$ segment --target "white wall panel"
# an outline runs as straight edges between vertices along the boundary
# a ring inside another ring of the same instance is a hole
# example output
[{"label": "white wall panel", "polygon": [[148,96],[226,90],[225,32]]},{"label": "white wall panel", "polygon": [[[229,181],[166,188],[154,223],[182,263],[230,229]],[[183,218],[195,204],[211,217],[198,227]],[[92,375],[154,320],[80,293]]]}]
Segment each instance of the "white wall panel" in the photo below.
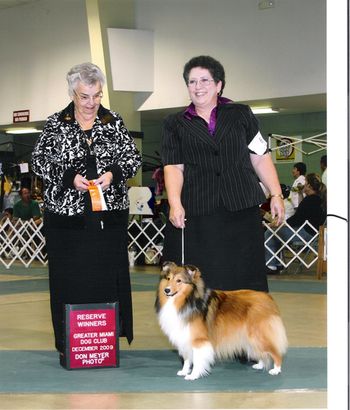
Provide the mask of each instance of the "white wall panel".
[{"label": "white wall panel", "polygon": [[153,29],[155,34],[154,46],[155,58],[155,82],[154,93],[141,105],[140,110],[183,106],[188,103],[187,93],[182,77],[183,66],[191,57],[202,54],[208,54],[220,60],[224,65],[227,76],[227,84],[224,95],[236,100],[249,100],[290,96],[326,93],[326,17],[325,0],[276,0],[274,8],[263,10],[259,9],[257,0],[136,0],[136,26],[140,29]]},{"label": "white wall panel", "polygon": [[113,86],[114,91],[125,91],[146,92],[153,91],[154,83],[154,63],[153,40],[153,31],[125,29],[109,28],[107,29]]},{"label": "white wall panel", "polygon": [[68,70],[74,65],[91,59],[85,6],[85,0],[63,0],[58,1],[42,0],[28,5],[0,10],[0,38],[2,39],[0,47],[1,56],[0,73],[0,96],[3,103],[0,108],[0,124],[11,124],[13,111],[24,109],[30,109],[30,121],[43,120],[49,115],[63,108],[69,101],[65,77]]},{"label": "white wall panel", "polygon": [[[151,77],[143,62],[152,60],[148,51],[147,58],[142,58],[142,47],[137,46],[137,63],[129,64],[128,69],[133,70],[132,81],[126,88],[144,91],[135,97],[140,101],[136,107],[144,110],[184,106],[189,101],[182,77],[183,65],[190,57],[201,54],[209,54],[219,59],[224,65],[227,76],[225,95],[235,100],[248,100],[326,93],[326,23],[325,0],[276,0],[274,9],[259,10],[257,0],[135,0],[135,29],[154,32],[153,87],[136,85],[136,80]],[[0,95],[5,103],[0,106],[0,124],[12,123],[12,111],[30,108],[32,121],[41,120],[68,103],[65,76],[71,65],[91,60],[85,5],[85,0],[40,0],[29,5],[0,10],[0,35],[3,40],[0,45],[1,58],[0,71]],[[119,55],[119,64],[123,59],[123,55]],[[119,79],[127,77],[120,73]],[[116,14],[119,1],[116,1]]]}]

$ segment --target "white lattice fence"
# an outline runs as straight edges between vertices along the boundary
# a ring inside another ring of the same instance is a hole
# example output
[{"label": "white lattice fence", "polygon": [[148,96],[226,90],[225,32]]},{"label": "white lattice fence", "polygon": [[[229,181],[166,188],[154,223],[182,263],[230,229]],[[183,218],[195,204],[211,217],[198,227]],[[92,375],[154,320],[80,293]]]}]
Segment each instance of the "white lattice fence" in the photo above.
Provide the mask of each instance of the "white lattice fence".
[{"label": "white lattice fence", "polygon": [[43,222],[37,225],[33,219],[25,221],[19,219],[13,223],[10,220],[6,220],[0,227],[0,262],[8,269],[16,261],[20,261],[26,268],[35,260],[45,265],[47,264],[47,256],[45,248],[45,239],[43,235]]},{"label": "white lattice fence", "polygon": [[[265,228],[272,233],[270,237],[266,239],[264,244],[266,249],[271,253],[271,257],[266,262],[267,266],[275,257],[280,264],[287,268],[295,261],[297,261],[303,265],[308,269],[318,260],[318,245],[319,231],[314,228],[308,221],[305,221],[303,225],[296,229],[292,228],[288,223],[285,223],[276,228],[272,228],[268,224],[264,222]],[[305,226],[309,226],[312,230],[313,234],[310,240],[305,240],[299,233]],[[293,233],[286,241],[278,234],[283,226],[287,226]],[[269,244],[272,238],[277,238],[280,243],[279,248],[275,252],[270,248]],[[289,258],[285,257],[287,252]]]},{"label": "white lattice fence", "polygon": [[[38,225],[32,220],[28,221],[17,220],[14,224],[10,220],[6,220],[0,227],[0,261],[8,270],[15,261],[21,262],[25,267],[29,267],[35,261],[47,266],[47,257],[43,232],[43,222]],[[165,224],[159,222],[155,223],[151,218],[147,218],[140,221],[134,219],[129,222],[128,230],[129,240],[129,255],[132,251],[134,261],[138,261],[143,255],[148,263],[157,263],[162,254]],[[274,254],[267,262],[267,266],[274,257],[286,268],[295,261],[299,261],[307,268],[311,267],[318,259],[318,240],[319,232],[314,228],[314,235],[308,242],[297,233],[307,224],[311,226],[307,221],[303,226],[294,231],[297,244],[292,244],[291,239],[284,241],[278,234],[281,227],[274,229],[265,224],[266,229],[270,230],[273,237],[277,237],[281,243],[279,249],[274,253],[269,246],[270,238],[265,241],[265,248]],[[288,252],[288,259],[283,258],[286,252]]]},{"label": "white lattice fence", "polygon": [[145,256],[145,260],[154,263],[162,256],[162,252],[164,239],[164,233],[165,223],[155,224],[151,218],[141,220],[140,222],[135,219],[130,222],[128,227],[129,243],[129,256],[132,252],[132,260],[136,261],[143,255]]},{"label": "white lattice fence", "polygon": [[[15,261],[21,262],[25,267],[29,267],[33,261],[39,262],[43,265],[47,265],[47,257],[45,245],[45,238],[43,234],[43,223],[36,225],[34,220],[27,221],[19,220],[13,223],[7,219],[0,227],[0,261],[8,270]],[[134,220],[130,221],[128,229],[129,239],[129,250],[135,251],[134,260],[136,261],[143,255],[150,263],[154,263],[159,259],[162,254],[162,245],[164,237],[163,231],[166,225],[162,224],[158,225],[151,219],[144,219],[140,221]]]}]

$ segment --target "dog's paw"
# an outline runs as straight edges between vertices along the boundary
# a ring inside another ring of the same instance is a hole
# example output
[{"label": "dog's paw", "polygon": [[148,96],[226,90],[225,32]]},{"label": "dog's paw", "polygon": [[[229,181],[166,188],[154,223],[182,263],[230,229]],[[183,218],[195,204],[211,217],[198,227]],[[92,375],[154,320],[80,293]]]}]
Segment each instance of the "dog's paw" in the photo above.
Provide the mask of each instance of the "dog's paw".
[{"label": "dog's paw", "polygon": [[180,369],[177,373],[178,376],[185,376],[191,373],[192,365],[192,363],[187,359],[185,359],[184,362],[184,364],[181,370]]},{"label": "dog's paw", "polygon": [[269,369],[269,374],[272,375],[277,375],[281,373],[281,367],[279,366],[275,366],[275,367],[270,370]]},{"label": "dog's paw", "polygon": [[264,369],[264,362],[261,360],[259,360],[259,362],[253,365],[252,368],[257,370],[261,370]]},{"label": "dog's paw", "polygon": [[184,379],[187,380],[188,380],[192,381],[197,379],[201,376],[192,373],[191,374],[187,374]]}]

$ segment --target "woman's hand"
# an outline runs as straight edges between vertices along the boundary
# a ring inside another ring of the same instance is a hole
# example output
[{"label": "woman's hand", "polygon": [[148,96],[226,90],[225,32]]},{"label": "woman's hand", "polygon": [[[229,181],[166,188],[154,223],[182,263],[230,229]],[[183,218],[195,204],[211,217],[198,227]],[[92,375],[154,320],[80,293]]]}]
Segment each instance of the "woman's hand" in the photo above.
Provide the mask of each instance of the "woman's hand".
[{"label": "woman's hand", "polygon": [[274,225],[277,226],[283,223],[284,221],[285,213],[284,202],[282,198],[277,196],[278,197],[271,197],[270,207],[271,211],[272,218],[274,221]]},{"label": "woman's hand", "polygon": [[[112,172],[108,171],[95,180],[94,179],[94,184],[96,185],[100,185],[103,191],[107,189],[110,185],[111,184],[113,179],[113,176]],[[85,192],[87,191],[90,184],[88,180],[78,173],[73,180],[73,184],[78,191]]]},{"label": "woman's hand", "polygon": [[174,227],[179,228],[184,228],[185,226],[185,211],[181,204],[178,206],[174,207],[170,207],[169,218],[170,222],[172,223]]},{"label": "woman's hand", "polygon": [[111,171],[107,171],[107,172],[103,174],[98,178],[94,181],[95,186],[96,185],[100,185],[103,191],[107,189],[111,184],[113,180],[113,175]]},{"label": "woman's hand", "polygon": [[88,180],[81,175],[79,174],[77,174],[74,179],[73,182],[74,187],[79,191],[81,192],[85,192],[88,190],[89,182]]}]

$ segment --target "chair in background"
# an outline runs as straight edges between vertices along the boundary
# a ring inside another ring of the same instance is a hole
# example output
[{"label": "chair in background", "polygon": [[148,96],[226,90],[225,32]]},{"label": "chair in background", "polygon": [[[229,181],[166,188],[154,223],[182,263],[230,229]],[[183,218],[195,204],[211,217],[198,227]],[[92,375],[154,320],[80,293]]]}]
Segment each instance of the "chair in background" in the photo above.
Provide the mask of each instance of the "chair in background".
[{"label": "chair in background", "polygon": [[327,229],[326,225],[321,225],[323,226],[320,226],[319,234],[318,249],[318,256],[316,273],[319,280],[322,278],[323,273],[327,273]]},{"label": "chair in background", "polygon": [[[293,228],[285,222],[284,224],[276,228],[270,227],[268,223],[263,222],[263,226],[272,233],[264,242],[265,247],[271,255],[270,259],[265,261],[267,266],[268,266],[271,260],[274,258],[290,272],[294,274],[299,273],[303,267],[308,269],[317,262],[318,266],[317,272],[321,271],[325,269],[325,263],[321,264],[321,260],[325,260],[326,250],[325,252],[324,226],[317,230],[309,221],[305,221],[301,227],[297,228]],[[293,233],[295,234],[286,240],[283,240],[278,231],[286,224]],[[314,234],[309,240],[304,239],[299,233],[305,226],[309,226],[312,230]],[[270,246],[270,240],[275,237],[280,241],[280,248],[273,252]],[[317,277],[320,279],[322,275],[322,271]],[[322,236],[320,244],[320,236]]]},{"label": "chair in background", "polygon": [[[326,225],[322,225],[319,229],[318,235],[311,240],[307,245],[301,241],[297,241],[289,245],[292,250],[292,258],[297,264],[296,268],[294,269],[292,273],[295,274],[299,273],[303,267],[309,269],[316,262],[316,275],[317,279],[321,280],[323,273],[327,273],[327,268],[326,241],[325,237],[326,233]],[[288,260],[288,256],[286,250],[284,250],[284,258]],[[289,262],[286,267],[293,266]]]}]

